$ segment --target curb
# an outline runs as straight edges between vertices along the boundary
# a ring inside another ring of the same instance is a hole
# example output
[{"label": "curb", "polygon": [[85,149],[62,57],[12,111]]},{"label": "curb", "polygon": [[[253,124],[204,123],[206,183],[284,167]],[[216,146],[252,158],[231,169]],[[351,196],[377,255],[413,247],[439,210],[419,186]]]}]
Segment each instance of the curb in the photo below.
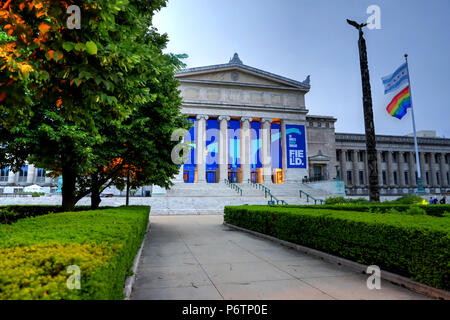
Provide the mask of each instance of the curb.
[{"label": "curb", "polygon": [[149,220],[146,228],[146,232],[143,238],[140,248],[137,253],[134,259],[132,268],[130,269],[134,272],[131,276],[127,276],[125,282],[123,292],[124,296],[124,300],[129,300],[136,278],[136,274],[139,264],[143,249],[146,238],[150,228],[150,212],[149,214]]},{"label": "curb", "polygon": [[[301,252],[319,257],[329,262],[330,262],[349,267],[355,270],[365,274],[368,266],[323,252],[300,245],[286,241],[264,234],[237,226],[224,222],[223,224],[228,227],[251,234],[255,236],[269,240],[284,246],[289,247]],[[432,287],[412,280],[403,276],[398,275],[387,271],[381,270],[381,278],[390,282],[401,286],[430,297],[439,299],[450,300],[450,292]]]}]

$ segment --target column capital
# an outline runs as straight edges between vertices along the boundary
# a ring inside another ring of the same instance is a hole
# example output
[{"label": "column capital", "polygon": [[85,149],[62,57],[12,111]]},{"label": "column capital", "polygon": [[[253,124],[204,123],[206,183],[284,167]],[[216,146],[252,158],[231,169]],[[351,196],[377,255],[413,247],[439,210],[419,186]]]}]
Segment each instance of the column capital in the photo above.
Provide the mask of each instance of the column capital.
[{"label": "column capital", "polygon": [[252,120],[252,118],[251,117],[243,116],[245,117],[241,117],[240,121],[243,122],[247,122],[245,121],[251,122]]},{"label": "column capital", "polygon": [[218,117],[218,120],[221,121],[223,120],[230,121],[231,117],[230,119],[230,116],[222,115]]},{"label": "column capital", "polygon": [[209,118],[209,116],[207,115],[202,114],[198,114],[196,117],[197,120],[203,119],[208,120]]},{"label": "column capital", "polygon": [[272,119],[270,118],[262,118],[261,121],[261,123],[263,123],[267,122],[272,123]]}]

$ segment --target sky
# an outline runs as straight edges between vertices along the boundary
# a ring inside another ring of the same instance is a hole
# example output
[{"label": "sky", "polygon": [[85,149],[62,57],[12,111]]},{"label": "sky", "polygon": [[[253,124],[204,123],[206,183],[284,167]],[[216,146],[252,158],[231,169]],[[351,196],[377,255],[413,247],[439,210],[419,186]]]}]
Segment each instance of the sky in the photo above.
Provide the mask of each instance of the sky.
[{"label": "sky", "polygon": [[450,13],[450,0],[339,0],[221,0],[169,0],[167,6],[155,15],[153,23],[160,33],[168,33],[169,41],[166,52],[189,54],[185,62],[188,67],[195,67],[227,63],[236,51],[244,64],[300,81],[311,75],[311,89],[305,98],[309,114],[333,116],[337,118],[336,132],[364,133],[364,124],[358,46],[358,31],[346,23],[347,18],[364,23],[372,15],[366,12],[369,5],[378,5],[381,13],[381,29],[365,30],[372,91],[374,119],[376,134],[405,135],[413,131],[410,111],[401,121],[386,113],[387,102],[384,93],[381,77],[393,73],[404,61],[404,54],[408,53],[412,95],[417,130],[436,130],[438,137],[450,137],[450,24],[447,20]]}]

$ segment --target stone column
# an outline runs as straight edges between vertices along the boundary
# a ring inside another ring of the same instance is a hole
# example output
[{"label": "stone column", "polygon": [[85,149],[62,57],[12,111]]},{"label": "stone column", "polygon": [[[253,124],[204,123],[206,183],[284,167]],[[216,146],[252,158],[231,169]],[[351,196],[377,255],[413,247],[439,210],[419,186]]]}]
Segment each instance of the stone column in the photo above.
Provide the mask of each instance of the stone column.
[{"label": "stone column", "polygon": [[446,153],[441,153],[440,156],[440,170],[441,186],[443,187],[447,187],[449,183],[449,181],[447,181],[445,166],[445,159]]},{"label": "stone column", "polygon": [[377,151],[377,159],[378,173],[378,177],[379,185],[381,186],[383,185],[382,170],[382,162],[381,151]]},{"label": "stone column", "polygon": [[365,170],[364,178],[365,176],[364,186],[368,187],[369,183],[369,175],[368,158],[367,153],[364,149],[364,172]]},{"label": "stone column", "polygon": [[425,163],[425,159],[424,152],[419,152],[420,169],[421,173],[422,182],[424,187],[427,186],[428,186],[426,178]]},{"label": "stone column", "polygon": [[230,120],[230,116],[219,116],[218,120],[219,120],[220,124],[219,137],[219,181],[223,182],[225,178],[228,179],[228,123]]},{"label": "stone column", "polygon": [[436,153],[432,152],[434,153],[430,153],[430,164],[431,178],[430,180],[432,187],[438,187],[437,179],[436,175],[437,171],[435,159]]},{"label": "stone column", "polygon": [[210,117],[201,114],[196,116],[197,122],[196,147],[197,147],[196,157],[197,165],[197,183],[206,183],[206,163],[205,159],[206,155],[205,153],[206,149],[206,121]]},{"label": "stone column", "polygon": [[415,152],[409,152],[408,158],[409,157],[408,162],[409,168],[410,186],[414,188],[415,187],[417,186],[415,175],[416,170],[416,166],[414,161],[415,157]]},{"label": "stone column", "polygon": [[10,166],[9,171],[8,180],[8,184],[14,184],[18,181],[16,181],[16,176],[15,172],[12,171]]},{"label": "stone column", "polygon": [[401,188],[404,188],[406,185],[404,174],[404,172],[402,164],[403,156],[404,152],[399,152],[398,155],[398,166],[399,184]]},{"label": "stone column", "polygon": [[341,149],[340,152],[340,165],[339,163],[340,169],[339,167],[340,173],[340,178],[347,186],[346,173],[346,167],[345,169],[346,163],[346,151],[345,149]]},{"label": "stone column", "polygon": [[353,186],[358,186],[359,184],[359,180],[358,182],[359,177],[358,170],[358,159],[357,150],[352,150],[353,154],[352,161],[353,159],[352,164]]},{"label": "stone column", "polygon": [[[389,187],[394,187],[395,183],[394,184],[393,165],[393,152],[389,151],[388,150],[387,163],[387,183]],[[398,184],[398,181],[397,182]]]},{"label": "stone column", "polygon": [[251,138],[250,123],[253,119],[250,117],[242,117],[241,120],[242,124],[241,131],[241,157],[242,179],[242,183],[246,183],[250,178],[250,164],[251,156],[250,158]]},{"label": "stone column", "polygon": [[262,150],[263,177],[264,183],[272,183],[272,175],[271,152],[271,125],[272,119],[268,118],[264,118],[261,120],[262,126],[262,132],[261,136],[262,144],[261,148]]},{"label": "stone column", "polygon": [[[281,140],[282,146],[281,150],[282,154],[282,164],[284,181],[288,180],[287,179],[286,172],[287,174],[287,157],[286,150],[287,152],[286,139],[286,124],[284,120],[282,120],[281,123]],[[271,133],[270,136],[271,138]]]}]

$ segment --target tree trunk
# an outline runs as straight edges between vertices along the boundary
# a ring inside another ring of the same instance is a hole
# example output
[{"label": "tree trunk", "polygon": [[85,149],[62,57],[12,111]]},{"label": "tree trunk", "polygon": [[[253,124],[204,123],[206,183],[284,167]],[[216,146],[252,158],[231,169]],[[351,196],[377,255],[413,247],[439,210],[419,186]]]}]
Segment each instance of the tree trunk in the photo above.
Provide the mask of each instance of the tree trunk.
[{"label": "tree trunk", "polygon": [[126,206],[129,206],[129,194],[130,190],[129,177],[130,179],[129,168],[127,171],[127,177],[126,194]]},{"label": "tree trunk", "polygon": [[91,177],[92,178],[91,193],[91,209],[93,210],[98,209],[99,205],[101,201],[100,194],[100,187],[101,187],[99,183],[97,174],[93,173]]},{"label": "tree trunk", "polygon": [[75,193],[76,189],[76,175],[69,169],[62,168],[62,173],[63,180],[62,193],[62,209],[64,212],[73,210],[74,207],[78,200]]}]

